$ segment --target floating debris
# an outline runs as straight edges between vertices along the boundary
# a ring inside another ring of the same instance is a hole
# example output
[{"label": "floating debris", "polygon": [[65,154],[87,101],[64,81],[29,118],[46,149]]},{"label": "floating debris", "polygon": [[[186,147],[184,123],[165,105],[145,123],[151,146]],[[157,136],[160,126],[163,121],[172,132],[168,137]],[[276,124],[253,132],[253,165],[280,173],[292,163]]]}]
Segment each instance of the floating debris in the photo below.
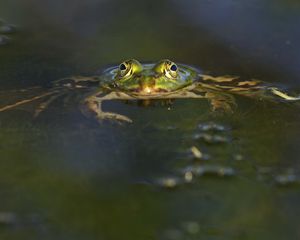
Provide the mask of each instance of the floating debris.
[{"label": "floating debris", "polygon": [[183,181],[177,177],[165,177],[158,179],[156,182],[158,185],[164,188],[173,189],[177,187],[181,184],[183,183]]},{"label": "floating debris", "polygon": [[203,153],[195,146],[192,146],[190,149],[191,152],[195,158],[200,159],[203,157]]},{"label": "floating debris", "polygon": [[192,146],[189,150],[189,154],[191,154],[191,158],[199,160],[207,160],[211,157],[209,155],[204,153],[201,151],[200,150],[200,149],[195,146]]},{"label": "floating debris", "polygon": [[211,156],[209,154],[202,152],[199,148],[194,145],[185,150],[178,153],[178,158],[181,159],[191,161],[204,161],[209,160]]}]

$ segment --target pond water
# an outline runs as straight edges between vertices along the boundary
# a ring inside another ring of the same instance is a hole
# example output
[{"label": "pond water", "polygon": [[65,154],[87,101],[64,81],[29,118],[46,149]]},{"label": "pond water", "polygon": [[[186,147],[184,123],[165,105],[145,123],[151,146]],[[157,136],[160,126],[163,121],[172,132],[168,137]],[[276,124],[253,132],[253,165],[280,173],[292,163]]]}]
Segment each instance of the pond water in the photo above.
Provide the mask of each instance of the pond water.
[{"label": "pond water", "polygon": [[[60,98],[36,119],[32,117],[35,102],[0,114],[0,239],[112,239],[160,239],[165,240],[200,239],[299,239],[300,193],[300,123],[299,104],[271,103],[237,96],[238,107],[233,114],[224,115],[212,114],[207,101],[187,99],[176,100],[171,107],[158,105],[146,107],[114,101],[105,104],[104,108],[129,116],[135,123],[127,125],[100,124],[83,116],[75,103],[66,108]],[[142,61],[155,61],[166,58],[196,66],[213,75],[238,75],[244,78],[253,78],[287,87],[293,92],[299,92],[300,80],[300,33],[299,29],[300,5],[298,1],[276,1],[262,0],[182,1],[176,0],[154,1],[63,0],[59,1],[17,0],[1,0],[0,5],[0,58],[1,106],[18,98],[20,93],[10,90],[41,86],[46,87],[59,78],[83,74],[92,74],[112,64],[116,64],[127,58],[135,58]]]}]

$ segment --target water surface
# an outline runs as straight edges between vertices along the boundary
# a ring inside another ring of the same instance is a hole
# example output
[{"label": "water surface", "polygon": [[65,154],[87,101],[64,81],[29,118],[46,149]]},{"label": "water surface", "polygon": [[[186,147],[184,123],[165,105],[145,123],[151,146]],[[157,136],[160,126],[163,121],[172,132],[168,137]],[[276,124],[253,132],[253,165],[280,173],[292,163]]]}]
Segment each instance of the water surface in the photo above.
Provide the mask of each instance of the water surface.
[{"label": "water surface", "polygon": [[[107,123],[100,125],[96,122],[83,116],[75,103],[68,107],[63,107],[63,100],[59,99],[37,119],[32,118],[32,112],[37,102],[0,114],[0,239],[160,239],[299,239],[300,192],[299,183],[299,105],[266,102],[237,97],[238,109],[231,115],[212,115],[206,100],[176,100],[169,110],[166,106],[143,107],[117,101],[104,103],[105,109],[128,115],[135,121],[132,125],[120,126]],[[9,40],[0,46],[0,78],[2,95],[0,103],[13,102],[19,95],[9,90],[38,86],[50,86],[51,82],[70,75],[93,74],[111,64],[117,64],[126,58],[135,58],[142,61],[157,61],[164,58],[200,67],[205,72],[216,75],[228,74],[259,79],[298,91],[300,78],[299,57],[299,3],[295,1],[235,1],[231,0],[182,2],[177,0],[155,1],[117,1],[99,0],[77,1],[37,1],[5,0],[0,2],[0,15],[4,22],[16,26],[15,31],[0,33]],[[199,160],[193,154],[190,148],[197,149],[208,157]],[[209,128],[214,124],[218,124],[219,128]]]}]

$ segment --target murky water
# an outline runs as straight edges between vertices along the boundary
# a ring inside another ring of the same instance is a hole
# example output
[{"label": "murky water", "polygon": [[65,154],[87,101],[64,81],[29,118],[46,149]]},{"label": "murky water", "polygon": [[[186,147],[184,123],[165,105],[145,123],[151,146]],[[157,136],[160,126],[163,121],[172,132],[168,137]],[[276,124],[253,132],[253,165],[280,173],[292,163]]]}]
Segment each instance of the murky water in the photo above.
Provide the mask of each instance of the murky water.
[{"label": "murky water", "polygon": [[[35,120],[32,116],[35,103],[2,113],[0,117],[0,239],[161,239],[165,240],[198,239],[299,239],[300,194],[299,105],[267,102],[237,97],[238,109],[231,115],[213,115],[206,100],[176,100],[169,110],[167,106],[155,106],[143,107],[118,101],[104,103],[104,108],[127,115],[135,121],[132,125],[122,126],[106,123],[101,125],[81,114],[76,104],[65,106],[60,98]],[[1,105],[11,102],[23,95],[9,90],[40,86],[49,86],[51,82],[70,75],[91,74],[111,64],[118,63],[127,58],[134,58],[144,61],[156,61],[164,58],[201,67],[206,72],[216,75],[230,74],[259,79],[287,87],[296,92],[300,85],[299,50],[300,33],[299,29],[300,5],[297,1],[270,1],[266,0],[242,1],[225,0],[219,1],[113,1],[103,0],[73,1],[37,1],[5,0],[0,2],[0,87],[2,92]]]}]

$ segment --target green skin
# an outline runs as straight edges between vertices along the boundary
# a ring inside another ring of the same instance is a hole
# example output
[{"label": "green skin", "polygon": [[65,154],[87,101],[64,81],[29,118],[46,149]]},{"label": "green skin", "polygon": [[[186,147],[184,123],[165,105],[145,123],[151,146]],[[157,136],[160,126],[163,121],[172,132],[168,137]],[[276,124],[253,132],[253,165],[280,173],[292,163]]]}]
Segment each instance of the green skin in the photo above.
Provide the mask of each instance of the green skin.
[{"label": "green skin", "polygon": [[112,100],[143,100],[147,101],[156,99],[163,100],[190,98],[203,98],[209,100],[213,111],[219,110],[230,113],[235,105],[233,94],[235,94],[262,99],[262,98],[276,101],[299,101],[300,97],[293,97],[286,94],[277,88],[257,80],[253,80],[241,81],[238,77],[226,76],[215,77],[202,74],[198,69],[182,64],[177,65],[169,60],[162,60],[155,64],[142,64],[135,60],[127,60],[119,65],[108,69],[100,76],[88,77],[75,77],[58,80],[54,83],[54,87],[50,90],[32,98],[23,100],[11,105],[0,108],[0,112],[4,111],[41,98],[46,98],[46,101],[42,102],[36,110],[34,115],[36,116],[46,109],[49,104],[62,95],[70,95],[76,92],[86,96],[81,103],[81,110],[85,115],[95,117],[100,123],[104,120],[114,120],[118,122],[132,122],[132,120],[126,116],[110,112],[103,112],[102,107],[103,101]]}]

